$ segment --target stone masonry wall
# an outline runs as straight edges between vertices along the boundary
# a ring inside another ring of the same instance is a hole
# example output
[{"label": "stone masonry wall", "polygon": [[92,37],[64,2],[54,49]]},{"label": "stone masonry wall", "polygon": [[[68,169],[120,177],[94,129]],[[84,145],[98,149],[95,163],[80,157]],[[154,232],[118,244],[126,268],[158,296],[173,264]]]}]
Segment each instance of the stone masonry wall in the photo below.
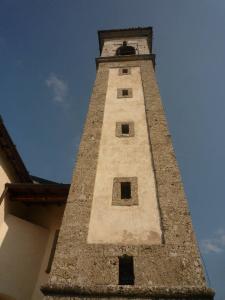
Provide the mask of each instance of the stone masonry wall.
[{"label": "stone masonry wall", "polygon": [[[134,256],[135,285],[128,288],[133,291],[137,287],[144,289],[154,287],[167,291],[178,287],[182,290],[192,288],[206,289],[206,284],[197,246],[179,172],[158,89],[151,60],[138,61],[99,63],[99,66],[80,147],[67,205],[65,211],[49,282],[44,288],[45,293],[50,293],[60,289],[60,294],[67,290],[76,291],[77,287],[85,288],[98,286],[98,289],[113,287],[119,290],[118,281],[118,256],[125,254]],[[128,246],[92,244],[87,244],[87,237],[98,156],[98,152],[103,116],[108,76],[108,69],[112,67],[126,67],[140,66],[145,99],[147,121],[157,188],[158,201],[161,217],[161,223],[163,234],[163,244],[148,246]],[[46,299],[59,299],[50,297]]]}]

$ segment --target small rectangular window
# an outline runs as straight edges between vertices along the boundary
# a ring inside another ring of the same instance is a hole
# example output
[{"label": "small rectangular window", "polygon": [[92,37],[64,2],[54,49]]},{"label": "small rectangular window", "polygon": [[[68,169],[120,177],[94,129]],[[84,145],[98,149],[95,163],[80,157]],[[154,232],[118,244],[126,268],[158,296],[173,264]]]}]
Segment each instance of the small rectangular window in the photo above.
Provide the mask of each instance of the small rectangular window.
[{"label": "small rectangular window", "polygon": [[125,256],[119,257],[119,285],[134,285],[134,270],[133,257],[131,256],[123,255]]},{"label": "small rectangular window", "polygon": [[121,126],[121,130],[122,134],[129,134],[129,124],[122,124]]},{"label": "small rectangular window", "polygon": [[131,182],[123,182],[119,183],[121,184],[121,199],[130,199],[131,197]]},{"label": "small rectangular window", "polygon": [[130,121],[125,121],[124,119],[124,122],[116,122],[116,124],[115,133],[116,137],[125,138],[134,137],[135,134],[134,129],[134,122]]},{"label": "small rectangular window", "polygon": [[132,88],[118,88],[117,91],[117,98],[133,98]]},{"label": "small rectangular window", "polygon": [[128,96],[128,90],[127,89],[123,89],[122,92],[122,96]]},{"label": "small rectangular window", "polygon": [[116,177],[113,179],[112,198],[112,205],[119,206],[129,206],[138,205],[138,181],[137,177]]},{"label": "small rectangular window", "polygon": [[118,73],[120,76],[123,75],[121,76],[126,75],[130,75],[131,73],[131,68],[129,67],[121,67],[123,68],[119,68]]}]

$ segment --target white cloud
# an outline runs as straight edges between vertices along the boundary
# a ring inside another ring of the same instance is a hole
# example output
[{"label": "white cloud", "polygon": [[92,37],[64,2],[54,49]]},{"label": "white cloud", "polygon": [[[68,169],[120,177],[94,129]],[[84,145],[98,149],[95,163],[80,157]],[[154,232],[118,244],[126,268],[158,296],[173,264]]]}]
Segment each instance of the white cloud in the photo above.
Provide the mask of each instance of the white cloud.
[{"label": "white cloud", "polygon": [[220,246],[219,248],[217,241],[213,239],[206,239],[204,240],[203,240],[201,244],[203,252],[206,253],[212,252],[217,253],[222,252],[223,250]]},{"label": "white cloud", "polygon": [[225,251],[225,232],[223,229],[219,229],[214,233],[212,237],[207,239],[203,239],[200,244],[202,249],[203,253],[220,253],[224,251]]},{"label": "white cloud", "polygon": [[53,99],[55,102],[62,103],[66,101],[66,99],[68,92],[68,87],[65,81],[59,78],[56,74],[52,73],[51,73],[48,78],[45,82],[48,87],[52,89],[53,93]]}]

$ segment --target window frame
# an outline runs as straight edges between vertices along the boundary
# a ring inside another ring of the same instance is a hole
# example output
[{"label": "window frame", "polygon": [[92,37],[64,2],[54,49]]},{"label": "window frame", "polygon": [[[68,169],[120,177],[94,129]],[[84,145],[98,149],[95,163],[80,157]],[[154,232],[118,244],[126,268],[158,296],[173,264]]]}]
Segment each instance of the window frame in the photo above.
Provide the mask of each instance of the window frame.
[{"label": "window frame", "polygon": [[[122,67],[120,68],[119,69],[119,74],[120,76],[124,76],[131,75],[131,67]],[[124,68],[125,69],[127,70],[127,73],[123,73]]]},{"label": "window frame", "polygon": [[[132,88],[118,88],[117,91],[117,98],[131,98],[133,97],[133,93]],[[124,93],[125,89],[127,92],[127,93],[125,96]]]},{"label": "window frame", "polygon": [[[138,205],[138,178],[136,177],[116,177],[113,179],[112,198],[112,205],[115,206],[133,206]],[[121,182],[130,182],[131,186],[131,198],[121,198]]]},{"label": "window frame", "polygon": [[[135,136],[134,123],[133,121],[125,121],[123,122],[116,122],[115,135],[117,137],[124,138],[133,137]],[[122,125],[128,125],[129,127],[129,133],[127,134],[122,132]]]}]

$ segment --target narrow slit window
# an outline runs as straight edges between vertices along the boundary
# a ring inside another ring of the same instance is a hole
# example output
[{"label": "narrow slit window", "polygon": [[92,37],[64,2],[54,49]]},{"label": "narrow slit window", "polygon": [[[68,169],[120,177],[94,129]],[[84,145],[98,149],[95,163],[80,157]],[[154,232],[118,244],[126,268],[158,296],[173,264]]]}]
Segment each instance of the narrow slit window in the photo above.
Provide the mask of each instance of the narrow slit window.
[{"label": "narrow slit window", "polygon": [[122,71],[123,74],[128,74],[128,69],[127,68],[123,68]]},{"label": "narrow slit window", "polygon": [[128,96],[128,90],[127,89],[123,89],[122,92],[122,96]]},{"label": "narrow slit window", "polygon": [[129,124],[122,124],[121,126],[121,130],[122,134],[129,134],[130,130],[129,129]]},{"label": "narrow slit window", "polygon": [[133,257],[131,256],[123,255],[125,256],[119,257],[119,285],[134,285],[134,270]]},{"label": "narrow slit window", "polygon": [[121,199],[131,199],[131,182],[122,182],[120,183],[121,185]]}]

